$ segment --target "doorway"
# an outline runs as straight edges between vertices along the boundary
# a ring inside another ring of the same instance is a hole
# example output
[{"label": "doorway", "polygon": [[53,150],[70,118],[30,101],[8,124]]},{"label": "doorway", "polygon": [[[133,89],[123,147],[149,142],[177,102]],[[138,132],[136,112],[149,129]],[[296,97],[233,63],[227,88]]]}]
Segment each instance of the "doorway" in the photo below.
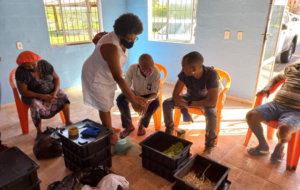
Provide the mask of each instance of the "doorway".
[{"label": "doorway", "polygon": [[[280,38],[282,30],[282,24],[285,11],[286,10],[287,0],[271,0],[270,3],[269,12],[265,31],[264,35],[263,46],[262,50],[260,63],[256,82],[255,95],[259,91],[263,89],[269,82],[273,76],[273,72],[276,61],[279,43]],[[254,102],[256,97],[254,94]]]},{"label": "doorway", "polygon": [[283,71],[284,68],[289,65],[295,63],[300,63],[300,0],[293,1],[289,0],[287,4],[287,6],[283,16],[282,27],[280,34],[280,38],[278,44],[278,48],[275,66],[274,67],[273,74],[274,76]]}]

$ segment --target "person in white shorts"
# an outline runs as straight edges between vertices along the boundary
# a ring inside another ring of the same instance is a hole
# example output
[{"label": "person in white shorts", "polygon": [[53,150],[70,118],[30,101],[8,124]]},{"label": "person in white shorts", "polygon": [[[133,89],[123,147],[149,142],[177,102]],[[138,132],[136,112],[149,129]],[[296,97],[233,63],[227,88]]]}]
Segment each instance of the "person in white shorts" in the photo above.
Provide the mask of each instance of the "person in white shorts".
[{"label": "person in white shorts", "polygon": [[98,110],[103,125],[113,130],[114,132],[111,136],[111,140],[113,144],[118,140],[118,136],[114,133],[118,131],[112,127],[112,123],[110,111],[113,106],[115,92],[118,84],[122,91],[122,92],[131,103],[135,111],[140,112],[147,103],[147,99],[142,97],[136,97],[122,76],[122,69],[127,61],[128,55],[128,51],[138,39],[137,35],[143,33],[143,24],[137,16],[131,13],[127,13],[120,16],[115,22],[114,26],[114,31],[103,35],[97,43],[94,51],[85,62],[82,69],[82,89],[84,102],[85,104],[93,107]]}]

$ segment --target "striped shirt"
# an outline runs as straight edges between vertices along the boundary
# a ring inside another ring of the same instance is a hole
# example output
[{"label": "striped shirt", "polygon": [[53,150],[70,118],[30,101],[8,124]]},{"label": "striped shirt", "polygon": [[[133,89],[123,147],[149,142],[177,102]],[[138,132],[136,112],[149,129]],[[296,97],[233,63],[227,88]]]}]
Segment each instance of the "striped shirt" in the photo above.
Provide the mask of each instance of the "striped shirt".
[{"label": "striped shirt", "polygon": [[295,63],[288,66],[284,69],[283,73],[279,74],[275,77],[276,82],[278,82],[281,80],[285,80],[285,82],[277,93],[274,99],[273,100],[274,103],[285,108],[297,111],[300,111],[300,70],[298,70],[300,67],[300,63]]}]

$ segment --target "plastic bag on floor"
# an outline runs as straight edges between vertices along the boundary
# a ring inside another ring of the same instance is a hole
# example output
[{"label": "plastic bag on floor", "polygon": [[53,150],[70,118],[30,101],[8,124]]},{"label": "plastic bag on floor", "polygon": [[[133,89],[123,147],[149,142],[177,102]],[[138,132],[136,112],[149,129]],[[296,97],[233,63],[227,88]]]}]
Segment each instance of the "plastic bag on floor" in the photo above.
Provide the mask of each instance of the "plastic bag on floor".
[{"label": "plastic bag on floor", "polygon": [[57,157],[62,155],[62,151],[61,140],[60,136],[58,134],[58,130],[60,129],[56,129],[48,127],[47,127],[45,131],[41,134],[37,136],[33,149],[33,151],[37,159],[41,159]]},{"label": "plastic bag on floor", "polygon": [[58,181],[53,183],[48,186],[47,190],[78,190],[78,189],[81,185],[82,184],[87,184],[93,186],[97,186],[97,185],[105,175],[112,173],[109,169],[110,168],[105,168],[102,166],[98,166],[96,167],[91,167],[80,170],[71,174],[67,176],[60,182]]},{"label": "plastic bag on floor", "polygon": [[92,187],[88,185],[83,186],[82,190],[118,190],[123,188],[121,187],[125,188],[129,187],[129,182],[122,176],[117,175],[113,174],[109,174],[103,178],[96,187]]},{"label": "plastic bag on floor", "polygon": [[114,147],[113,154],[116,155],[126,155],[130,153],[139,154],[141,153],[140,149],[139,141],[138,141],[134,139],[129,136],[127,136],[127,137],[118,141],[117,142]]},{"label": "plastic bag on floor", "polygon": [[129,182],[122,176],[117,175],[113,174],[108,174],[110,175],[105,176],[100,182],[97,187],[100,187],[100,190],[117,190],[118,186],[121,186],[125,188],[129,187]]}]

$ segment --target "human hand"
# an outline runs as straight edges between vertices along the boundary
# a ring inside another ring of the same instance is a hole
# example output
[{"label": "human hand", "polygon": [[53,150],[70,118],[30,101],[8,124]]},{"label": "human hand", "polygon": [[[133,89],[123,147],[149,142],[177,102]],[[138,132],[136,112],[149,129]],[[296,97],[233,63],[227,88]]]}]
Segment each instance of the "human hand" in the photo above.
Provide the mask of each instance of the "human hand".
[{"label": "human hand", "polygon": [[41,99],[45,101],[45,102],[49,102],[52,103],[56,98],[48,94],[44,94],[46,95],[42,95]]},{"label": "human hand", "polygon": [[51,103],[55,102],[56,101],[58,97],[57,96],[57,92],[55,91],[50,94],[53,98],[51,101]]},{"label": "human hand", "polygon": [[133,99],[132,103],[131,101],[133,109],[137,112],[141,112],[144,106],[145,107],[147,104],[148,103],[146,98],[135,96]]},{"label": "human hand", "polygon": [[51,93],[50,94],[50,95],[57,98],[57,92],[55,91]]},{"label": "human hand", "polygon": [[263,96],[264,94],[268,94],[267,95],[268,98],[270,94],[270,89],[268,88],[264,88],[264,89],[258,92],[257,92],[256,96],[260,96],[259,95]]},{"label": "human hand", "polygon": [[174,102],[176,107],[179,107],[181,109],[189,107],[188,106],[188,102],[183,99],[175,99]]},{"label": "human hand", "polygon": [[147,104],[147,105],[141,108],[140,113],[139,111],[139,116],[141,116],[145,115],[146,111],[147,112],[150,102],[148,103]]}]

